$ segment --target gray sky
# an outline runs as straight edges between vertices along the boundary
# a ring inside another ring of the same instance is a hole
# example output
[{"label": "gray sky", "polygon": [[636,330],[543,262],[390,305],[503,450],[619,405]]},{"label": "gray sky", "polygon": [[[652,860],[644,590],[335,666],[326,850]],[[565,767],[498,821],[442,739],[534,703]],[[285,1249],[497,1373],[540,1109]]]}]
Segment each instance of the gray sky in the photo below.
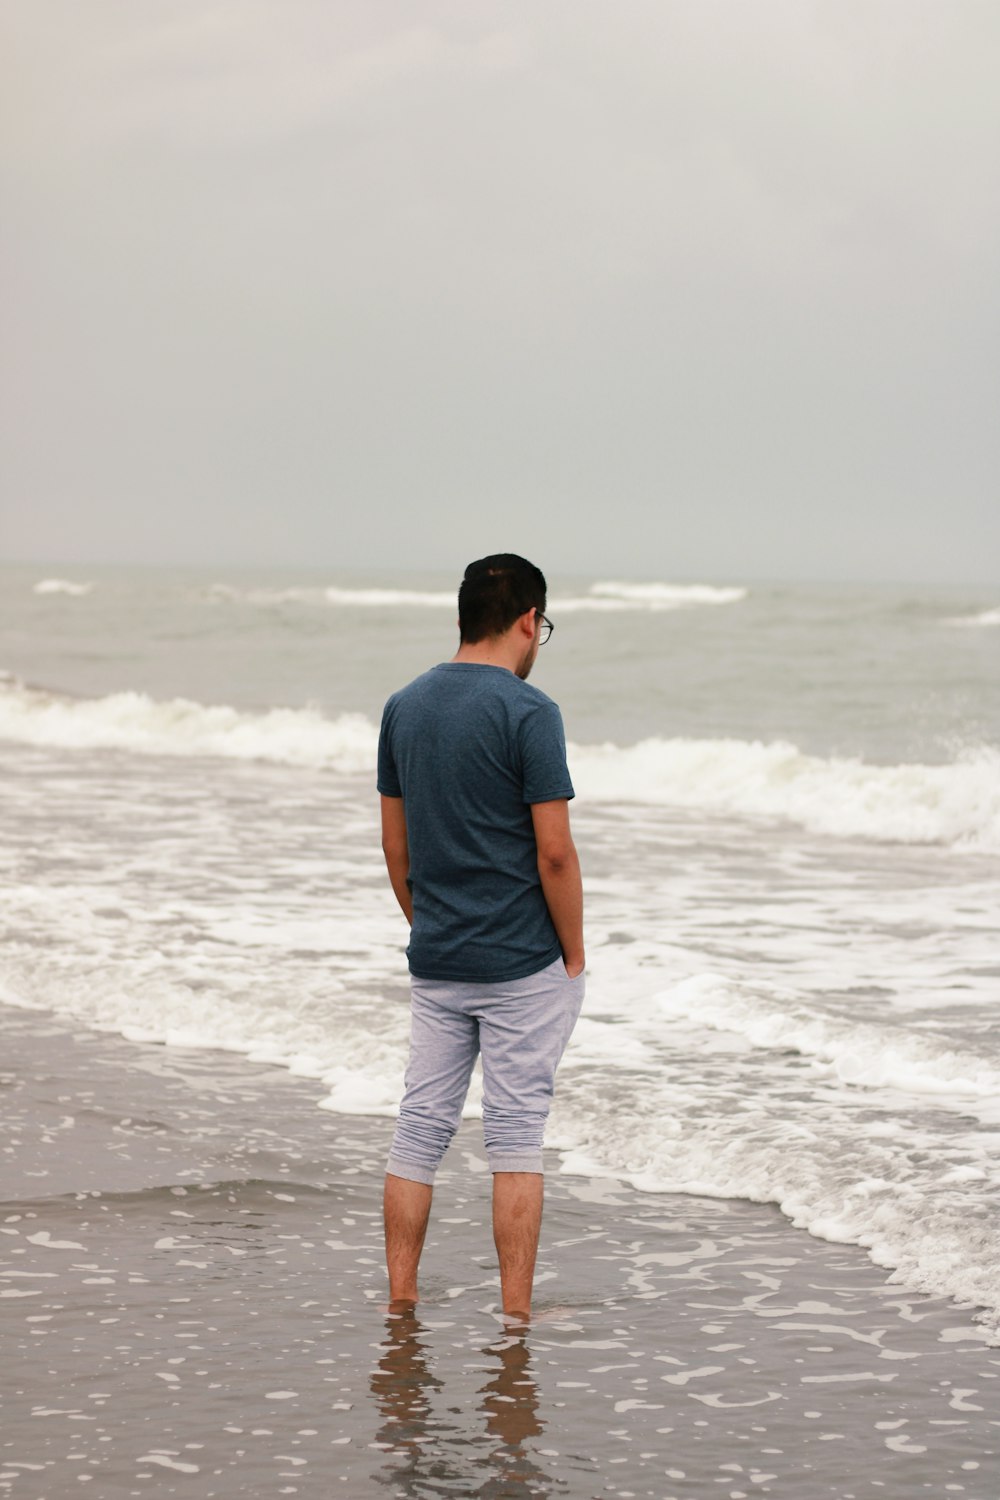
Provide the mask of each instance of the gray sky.
[{"label": "gray sky", "polygon": [[550,571],[615,572],[654,578],[840,578],[1000,582],[1000,231],[1000,5],[972,0],[419,0],[0,0],[3,339],[1,556],[13,559],[447,568],[499,547],[531,553]]}]

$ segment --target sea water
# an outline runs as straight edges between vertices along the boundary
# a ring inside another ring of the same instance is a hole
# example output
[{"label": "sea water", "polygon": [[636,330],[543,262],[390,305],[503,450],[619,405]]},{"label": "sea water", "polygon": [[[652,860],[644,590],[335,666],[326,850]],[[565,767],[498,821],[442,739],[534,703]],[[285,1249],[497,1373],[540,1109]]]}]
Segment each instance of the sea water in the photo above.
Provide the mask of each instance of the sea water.
[{"label": "sea water", "polygon": [[[577,796],[572,813],[587,886],[588,999],[562,1068],[548,1138],[568,1172],[610,1175],[644,1189],[768,1201],[816,1237],[860,1244],[902,1284],[986,1308],[988,1326],[1000,1330],[1000,895],[1000,601],[995,590],[676,582],[653,571],[646,581],[550,576],[552,637],[531,678],[562,705]],[[0,998],[137,1038],[242,1051],[312,1077],[326,1109],[390,1118],[400,1095],[408,1032],[405,930],[383,874],[373,765],[380,709],[389,692],[455,649],[455,580],[442,576],[95,568],[52,571],[23,565],[0,568],[0,759],[2,798]]]}]

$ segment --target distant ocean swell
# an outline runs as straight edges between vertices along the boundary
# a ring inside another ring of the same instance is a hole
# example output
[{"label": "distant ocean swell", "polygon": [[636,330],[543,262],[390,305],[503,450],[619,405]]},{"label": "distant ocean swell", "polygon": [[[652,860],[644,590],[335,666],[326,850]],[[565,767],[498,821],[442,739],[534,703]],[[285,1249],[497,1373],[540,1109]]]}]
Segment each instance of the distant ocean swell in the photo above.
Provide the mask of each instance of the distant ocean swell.
[{"label": "distant ocean swell", "polygon": [[1000,626],[1000,606],[978,612],[967,616],[949,617],[943,622],[948,625],[962,627],[985,627]]},{"label": "distant ocean swell", "polygon": [[[376,609],[456,609],[456,591],[399,588],[304,585],[247,587],[218,582],[195,589],[197,598],[214,605],[237,604],[265,607],[287,605]],[[585,594],[551,597],[551,613],[649,611],[657,612],[737,603],[750,596],[748,587],[658,582],[637,583],[607,580],[593,583]],[[56,578],[39,579],[31,587],[34,594],[85,598],[97,587],[93,581]],[[987,628],[1000,626],[1000,605],[957,616],[938,616],[938,623],[946,627]]]},{"label": "distant ocean swell", "polygon": [[[808,756],[790,742],[650,738],[625,748],[612,743],[571,746],[571,767],[578,793],[589,800],[663,805],[788,820],[821,835],[992,850],[1000,848],[1000,749],[987,745],[968,746],[947,764],[872,765],[854,758]],[[275,708],[258,714],[181,698],[158,700],[132,690],[93,699],[74,699],[0,675],[0,736],[17,742],[81,750],[101,748],[177,756],[204,755],[312,766],[347,773],[370,771],[374,761],[378,729],[366,716],[349,712],[330,719],[317,708]]]},{"label": "distant ocean swell", "polygon": [[[241,587],[219,582],[199,591],[199,596],[215,604],[233,603],[259,605],[303,604],[380,609],[409,608],[456,609],[457,592],[373,587],[365,588],[335,586]],[[549,605],[554,612],[603,611],[659,611],[736,603],[748,596],[746,587],[721,587],[705,584],[639,583],[600,581],[592,585],[585,596],[552,597]],[[33,584],[35,594],[83,596],[92,591],[94,582],[47,578]]]},{"label": "distant ocean swell", "polygon": [[93,587],[93,583],[89,581],[84,582],[54,578],[37,581],[32,588],[36,594],[63,594],[73,596],[83,596],[89,593]]},{"label": "distant ocean swell", "polygon": [[[552,597],[549,606],[553,613],[569,613],[583,611],[659,611],[735,603],[745,598],[748,592],[745,588],[659,583],[636,584],[602,580],[592,585],[587,594],[579,596]],[[241,589],[225,584],[215,584],[208,591],[208,597],[215,602],[272,603],[308,603],[379,609],[416,607],[457,609],[457,591],[440,591],[330,586],[323,588]]]}]

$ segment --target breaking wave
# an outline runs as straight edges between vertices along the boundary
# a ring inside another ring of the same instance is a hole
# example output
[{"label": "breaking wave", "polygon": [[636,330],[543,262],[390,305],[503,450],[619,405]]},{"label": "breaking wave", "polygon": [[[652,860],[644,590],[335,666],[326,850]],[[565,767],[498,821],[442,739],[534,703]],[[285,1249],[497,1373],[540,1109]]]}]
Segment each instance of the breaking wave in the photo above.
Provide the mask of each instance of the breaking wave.
[{"label": "breaking wave", "polygon": [[33,592],[37,594],[64,594],[76,596],[86,595],[93,589],[93,582],[78,582],[57,578],[50,578],[37,581],[33,587]]},{"label": "breaking wave", "polygon": [[[756,1048],[769,1086],[734,1109],[698,1081],[696,1065],[674,1079],[657,1111],[622,1111],[621,1118],[604,1109],[582,1066],[574,1089],[574,1042],[564,1062],[563,1107],[559,1117],[564,1171],[623,1178],[644,1191],[691,1193],[775,1203],[793,1224],[826,1241],[863,1245],[875,1263],[892,1271],[890,1282],[980,1305],[985,1338],[1000,1343],[1000,1276],[993,1229],[998,1181],[991,1131],[933,1132],[934,1115],[913,1117],[894,1098],[898,1091],[947,1099],[966,1116],[989,1108],[999,1082],[995,1058],[949,1048],[945,1041],[900,1027],[817,1016],[803,997],[760,994],[710,974],[697,974],[659,995],[662,1024],[687,1028],[662,1039],[680,1057],[686,1046],[696,1048],[701,1026],[743,1036]],[[787,1051],[799,1052],[820,1070],[811,1087],[797,1090],[792,1114],[780,1060]],[[840,1083],[856,1089],[856,1108],[833,1107]],[[891,1090],[883,1111],[870,1090]]]},{"label": "breaking wave", "polygon": [[366,589],[348,589],[332,586],[323,591],[326,602],[337,605],[372,607],[376,608],[385,607],[410,606],[455,609],[457,605],[457,591],[437,591],[403,590],[374,588]]},{"label": "breaking wave", "polygon": [[650,738],[626,749],[613,744],[577,747],[571,762],[575,786],[580,794],[605,800],[673,805],[787,819],[820,834],[909,843],[938,843],[986,849],[1000,848],[1000,750],[984,745],[966,748],[951,763],[876,765],[854,758],[810,756],[790,742]]},{"label": "breaking wave", "polygon": [[995,1059],[951,1047],[945,1039],[901,1025],[857,1021],[816,1013],[814,997],[805,998],[763,986],[754,989],[719,975],[700,973],[661,993],[657,1002],[665,1015],[684,1018],[720,1031],[742,1035],[756,1047],[792,1050],[830,1065],[842,1082],[876,1088],[889,1087],[906,1092],[974,1096],[987,1100],[1000,1099],[1000,1073]]},{"label": "breaking wave", "polygon": [[598,597],[618,600],[637,606],[657,609],[689,607],[695,605],[719,605],[737,602],[747,597],[748,589],[740,587],[720,587],[702,584],[681,585],[657,582],[649,583],[634,583],[611,581],[600,581],[591,586],[590,593]]},{"label": "breaking wave", "polygon": [[[214,583],[207,591],[208,600],[215,603],[235,602],[265,605],[292,603],[353,608],[387,609],[404,608],[457,609],[457,591],[329,586],[309,586],[240,588],[224,583]],[[550,600],[550,610],[566,613],[585,611],[611,612],[636,611],[660,611],[734,603],[746,597],[748,590],[737,587],[726,588],[700,584],[638,583],[600,581],[593,584],[585,595],[554,597]]]},{"label": "breaking wave", "polygon": [[987,627],[1000,625],[1000,606],[988,609],[966,616],[950,617],[945,619],[943,623],[951,626],[964,627]]},{"label": "breaking wave", "polygon": [[[614,743],[570,746],[570,765],[578,793],[589,800],[662,805],[788,820],[821,835],[910,843],[934,843],[976,849],[1000,849],[1000,751],[988,745],[967,748],[949,763],[878,765],[851,758],[810,756],[790,742],[719,739],[651,738],[625,748]],[[257,759],[349,772],[370,771],[375,761],[378,728],[362,714],[348,712],[331,719],[314,706],[252,712],[225,705],[204,705],[184,697],[159,701],[142,692],[128,691],[93,699],[73,699],[0,675],[0,736],[23,743],[81,750],[100,748],[169,755],[212,755],[243,760]]]},{"label": "breaking wave", "polygon": [[317,708],[274,708],[258,714],[223,705],[206,705],[184,698],[157,700],[142,692],[124,691],[93,699],[74,699],[0,676],[0,737],[34,745],[83,750],[100,748],[169,755],[212,755],[242,760],[263,760],[330,768],[351,773],[373,766],[378,732],[365,715],[348,713],[331,720]]}]

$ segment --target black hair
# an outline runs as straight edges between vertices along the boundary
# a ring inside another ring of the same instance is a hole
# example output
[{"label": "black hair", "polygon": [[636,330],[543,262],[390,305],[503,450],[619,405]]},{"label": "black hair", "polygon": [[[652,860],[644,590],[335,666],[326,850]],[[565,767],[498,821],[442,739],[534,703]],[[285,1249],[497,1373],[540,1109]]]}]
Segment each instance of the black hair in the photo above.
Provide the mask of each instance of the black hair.
[{"label": "black hair", "polygon": [[474,644],[486,638],[503,635],[527,610],[535,609],[543,613],[546,605],[546,582],[543,574],[535,565],[515,554],[495,554],[470,563],[466,569],[458,596],[460,636],[463,643]]}]

